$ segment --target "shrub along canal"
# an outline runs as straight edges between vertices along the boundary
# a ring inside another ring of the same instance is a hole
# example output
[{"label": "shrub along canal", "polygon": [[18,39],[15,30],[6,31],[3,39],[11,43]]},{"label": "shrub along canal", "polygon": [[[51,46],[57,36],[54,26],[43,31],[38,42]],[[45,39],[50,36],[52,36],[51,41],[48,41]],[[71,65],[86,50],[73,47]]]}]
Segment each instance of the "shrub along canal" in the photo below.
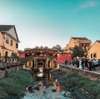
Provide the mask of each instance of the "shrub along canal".
[{"label": "shrub along canal", "polygon": [[71,71],[69,72],[57,70],[53,72],[52,73],[53,77],[58,79],[64,87],[65,92],[66,91],[70,91],[73,98],[74,99],[100,99],[100,79],[96,80],[91,80],[87,77],[85,77],[81,75],[76,72]]},{"label": "shrub along canal", "polygon": [[20,70],[16,71],[17,70],[7,73],[6,77],[5,77],[1,79],[0,80],[0,99],[21,99],[22,96],[23,98],[25,91],[25,87],[33,82],[33,78],[30,72],[25,70]]},{"label": "shrub along canal", "polygon": [[5,78],[0,79],[0,99],[100,99],[100,80],[93,81],[88,79],[88,78],[83,77],[82,75],[78,75],[77,73],[72,73],[74,72],[67,73],[63,71],[56,70],[53,72],[45,72],[45,74],[42,74],[42,70],[41,69],[39,73],[33,73],[33,75],[32,77],[32,73],[29,72],[31,71],[21,70],[17,70],[19,71],[14,71],[7,74]]}]

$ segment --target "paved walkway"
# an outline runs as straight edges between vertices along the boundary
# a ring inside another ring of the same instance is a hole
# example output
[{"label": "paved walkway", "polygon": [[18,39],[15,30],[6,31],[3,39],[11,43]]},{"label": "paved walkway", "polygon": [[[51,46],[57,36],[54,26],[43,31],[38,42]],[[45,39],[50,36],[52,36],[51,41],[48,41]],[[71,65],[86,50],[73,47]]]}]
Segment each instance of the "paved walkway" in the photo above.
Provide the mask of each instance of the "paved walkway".
[{"label": "paved walkway", "polygon": [[[97,70],[91,70],[94,72],[100,73],[100,66],[99,66],[95,68]],[[72,64],[70,65],[65,65],[69,67],[77,68],[78,67],[72,65]]]},{"label": "paved walkway", "polygon": [[100,66],[98,67],[96,67],[96,71],[94,71],[100,73]]}]

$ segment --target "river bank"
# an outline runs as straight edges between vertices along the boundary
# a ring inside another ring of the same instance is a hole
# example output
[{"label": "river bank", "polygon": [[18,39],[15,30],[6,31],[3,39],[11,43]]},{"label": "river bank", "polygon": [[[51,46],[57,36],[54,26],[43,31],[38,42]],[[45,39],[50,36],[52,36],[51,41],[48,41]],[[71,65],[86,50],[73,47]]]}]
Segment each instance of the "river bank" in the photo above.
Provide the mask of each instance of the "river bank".
[{"label": "river bank", "polygon": [[7,74],[7,77],[5,77],[1,79],[0,80],[0,99],[19,99],[24,96],[25,92],[25,90],[26,86],[32,83],[33,82],[33,78],[30,72],[25,70],[20,70],[16,71],[13,71]]},{"label": "river bank", "polygon": [[68,73],[69,72],[63,72],[59,70],[55,70],[57,71],[53,71],[52,74],[54,78],[54,79],[58,79],[62,84],[64,86],[64,90],[68,90],[67,91],[69,90],[72,94],[74,99],[100,99],[100,80],[98,80],[94,81],[82,76],[82,75],[77,74],[76,72],[72,72]]},{"label": "river bank", "polygon": [[[73,98],[74,99],[100,99],[100,80],[92,81],[94,80],[89,80],[89,79],[78,74],[74,72],[69,72],[71,73],[65,72],[61,72],[60,70],[56,70],[51,73],[54,80],[57,79],[58,79],[58,80],[63,86],[64,91],[69,92],[67,91],[71,92],[71,94]],[[0,79],[0,99],[20,99],[25,96],[25,90],[26,86],[33,84],[32,85],[36,82],[35,76],[31,76],[33,75],[28,71],[24,70],[20,70],[18,71],[14,71],[7,74],[7,77]],[[47,93],[50,93],[51,92],[51,96],[55,94],[51,90],[51,87],[49,87],[49,88],[45,90],[50,92]],[[33,94],[32,98],[34,96]]]}]

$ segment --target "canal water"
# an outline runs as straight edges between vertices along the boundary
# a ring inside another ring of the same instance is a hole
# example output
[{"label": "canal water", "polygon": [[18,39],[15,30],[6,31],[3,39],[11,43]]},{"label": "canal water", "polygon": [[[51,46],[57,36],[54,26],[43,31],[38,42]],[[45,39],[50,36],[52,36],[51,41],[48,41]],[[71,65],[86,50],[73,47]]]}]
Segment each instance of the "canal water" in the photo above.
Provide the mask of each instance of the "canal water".
[{"label": "canal water", "polygon": [[63,91],[62,93],[52,92],[52,88],[50,87],[48,88],[47,88],[45,93],[41,92],[43,91],[39,91],[32,93],[28,93],[27,91],[26,96],[25,95],[23,99],[72,99],[70,97],[66,96],[67,97],[63,96]]},{"label": "canal water", "polygon": [[[55,81],[51,80],[50,81],[51,75],[50,73],[48,73],[44,75],[46,75],[42,80],[40,77],[40,81],[35,85],[33,85],[33,89],[31,93],[28,91],[26,91],[26,93],[24,97],[21,99],[72,99],[71,96],[70,92],[66,92],[62,89],[61,91],[60,86],[56,87],[56,82],[58,81],[54,80]],[[46,85],[48,86],[45,86],[44,82],[43,84],[44,80],[47,84]],[[47,75],[49,74],[49,76]]]}]

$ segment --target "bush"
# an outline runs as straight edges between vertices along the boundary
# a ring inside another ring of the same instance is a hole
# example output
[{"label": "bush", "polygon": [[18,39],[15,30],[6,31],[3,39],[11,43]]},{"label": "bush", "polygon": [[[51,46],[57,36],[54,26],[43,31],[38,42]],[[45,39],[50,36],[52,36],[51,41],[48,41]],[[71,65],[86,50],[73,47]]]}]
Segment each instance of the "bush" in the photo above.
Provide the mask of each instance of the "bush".
[{"label": "bush", "polygon": [[[62,84],[63,85],[65,90],[68,91],[68,90],[71,91],[76,98],[74,99],[100,99],[100,81],[95,81],[89,80],[89,79],[82,76],[76,73],[73,73],[69,72],[71,73],[66,73],[62,75],[61,74],[60,76],[62,76],[62,79],[60,80]],[[59,76],[58,74],[57,76],[59,77]]]},{"label": "bush", "polygon": [[0,99],[6,99],[4,98],[9,96],[8,95],[1,86],[0,88]]},{"label": "bush", "polygon": [[[25,91],[25,87],[30,84],[33,80],[32,76],[28,71],[20,70],[15,72],[11,72],[7,75],[9,76],[0,80],[0,97],[3,97],[5,96],[6,98],[7,99],[8,96],[19,96],[17,97],[23,96]],[[0,98],[1,99],[3,98]]]}]

